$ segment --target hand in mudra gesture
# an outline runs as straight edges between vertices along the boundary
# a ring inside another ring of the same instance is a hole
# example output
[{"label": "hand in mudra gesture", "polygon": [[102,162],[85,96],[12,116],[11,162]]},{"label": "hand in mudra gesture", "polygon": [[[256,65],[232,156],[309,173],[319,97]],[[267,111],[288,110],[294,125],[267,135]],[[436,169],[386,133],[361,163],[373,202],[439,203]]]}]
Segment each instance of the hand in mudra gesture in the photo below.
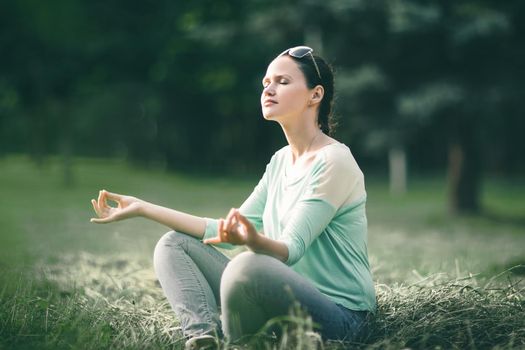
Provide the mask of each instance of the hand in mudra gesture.
[{"label": "hand in mudra gesture", "polygon": [[[140,209],[142,202],[140,199],[131,196],[127,196],[109,192],[105,190],[99,191],[98,200],[92,199],[91,202],[98,218],[93,218],[89,221],[96,223],[108,223],[125,219],[137,216],[140,214]],[[108,200],[117,203],[116,207],[108,205]]]},{"label": "hand in mudra gesture", "polygon": [[219,219],[218,226],[218,233],[217,237],[204,240],[204,244],[209,244],[228,243],[236,245],[246,245],[250,246],[257,238],[258,234],[255,228],[248,219],[247,219],[236,209],[231,209],[226,219]]}]

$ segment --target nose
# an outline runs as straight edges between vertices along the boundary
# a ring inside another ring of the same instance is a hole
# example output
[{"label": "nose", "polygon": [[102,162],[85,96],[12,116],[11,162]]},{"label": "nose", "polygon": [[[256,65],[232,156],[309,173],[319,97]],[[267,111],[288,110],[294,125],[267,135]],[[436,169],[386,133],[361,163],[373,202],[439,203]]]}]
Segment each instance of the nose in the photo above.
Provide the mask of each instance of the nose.
[{"label": "nose", "polygon": [[275,91],[273,85],[274,84],[268,84],[263,90],[263,96],[271,96],[275,95]]}]

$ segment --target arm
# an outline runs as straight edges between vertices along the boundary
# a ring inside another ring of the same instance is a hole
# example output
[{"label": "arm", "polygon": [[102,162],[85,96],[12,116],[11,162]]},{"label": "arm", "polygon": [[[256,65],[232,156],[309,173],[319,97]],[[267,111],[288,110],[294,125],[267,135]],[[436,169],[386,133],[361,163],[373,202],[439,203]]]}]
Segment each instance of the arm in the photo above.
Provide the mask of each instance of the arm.
[{"label": "arm", "polygon": [[333,219],[337,211],[343,204],[360,203],[360,199],[365,196],[362,173],[353,159],[344,159],[349,155],[345,154],[341,158],[338,153],[327,159],[321,159],[314,167],[308,188],[299,200],[293,205],[286,225],[282,230],[277,240],[273,240],[259,233],[249,225],[242,222],[243,215],[235,214],[236,220],[229,219],[233,214],[228,215],[226,222],[219,222],[218,229],[218,236],[209,240],[205,240],[206,243],[228,242],[232,244],[245,244],[253,251],[273,256],[291,266],[301,259],[308,248],[327,227]]},{"label": "arm", "polygon": [[203,237],[206,227],[206,222],[204,218],[171,209],[150,203],[144,202],[142,207],[141,216],[157,222],[171,228],[176,231],[187,233],[199,239]]},{"label": "arm", "polygon": [[285,263],[288,260],[289,252],[288,248],[286,244],[280,241],[274,240],[265,236],[261,234],[257,233],[257,239],[252,243],[247,245],[248,248],[254,252],[272,256]]},{"label": "arm", "polygon": [[[199,217],[150,203],[142,200],[135,197],[122,195],[102,190],[99,194],[98,200],[91,201],[98,218],[92,218],[90,222],[99,223],[108,223],[122,220],[134,217],[144,217],[169,227],[176,231],[184,232],[198,238],[202,238],[204,234],[206,226],[206,222],[204,218]],[[108,200],[118,203],[118,207],[113,207],[108,204]]]}]

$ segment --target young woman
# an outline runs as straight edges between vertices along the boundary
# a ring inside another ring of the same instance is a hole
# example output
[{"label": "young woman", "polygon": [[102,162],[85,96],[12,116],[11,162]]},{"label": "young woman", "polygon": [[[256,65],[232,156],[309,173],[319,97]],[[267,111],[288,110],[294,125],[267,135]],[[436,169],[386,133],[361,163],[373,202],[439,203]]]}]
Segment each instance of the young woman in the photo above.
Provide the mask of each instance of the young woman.
[{"label": "young woman", "polygon": [[[223,335],[232,342],[245,335],[254,334],[272,318],[288,314],[292,305],[298,302],[317,324],[324,339],[351,340],[357,335],[368,313],[375,311],[375,293],[367,255],[367,222],[365,210],[366,195],[363,175],[348,147],[331,137],[331,115],[334,91],[333,73],[323,59],[313,55],[311,48],[301,46],[286,50],[271,62],[262,81],[261,105],[264,119],[278,121],[289,144],[274,154],[257,186],[239,209],[231,209],[226,218],[217,220],[198,217],[152,204],[134,197],[115,194],[103,190],[92,204],[98,216],[93,222],[104,223],[140,216],[156,221],[173,229],[159,240],[154,253],[155,270],[164,292],[179,320],[189,349],[210,345]],[[230,247],[243,244],[249,249],[231,260],[212,246]],[[107,199],[118,203],[118,207],[108,206]]]}]

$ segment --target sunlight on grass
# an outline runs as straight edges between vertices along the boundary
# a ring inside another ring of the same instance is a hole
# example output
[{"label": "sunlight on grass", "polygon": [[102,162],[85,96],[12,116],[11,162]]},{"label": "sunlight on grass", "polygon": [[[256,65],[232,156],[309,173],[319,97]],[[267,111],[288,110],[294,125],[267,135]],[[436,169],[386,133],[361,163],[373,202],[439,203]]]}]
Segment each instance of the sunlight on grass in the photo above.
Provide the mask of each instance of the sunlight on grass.
[{"label": "sunlight on grass", "polygon": [[[153,273],[148,266],[137,262],[136,257],[117,255],[106,257],[84,253],[62,255],[53,263],[47,262],[44,268],[34,270],[33,277],[20,278],[14,285],[15,290],[8,291],[5,286],[1,295],[0,310],[4,315],[10,314],[11,318],[3,318],[1,325],[3,339],[12,345],[56,348],[65,346],[68,341],[86,348],[181,348],[184,340],[171,310],[164,298]],[[285,332],[280,339],[260,336],[247,340],[248,348],[275,349],[315,349],[321,346],[328,349],[367,348],[397,349],[402,348],[454,348],[477,347],[484,348],[499,344],[500,348],[512,348],[523,343],[525,336],[525,320],[523,316],[523,295],[525,291],[523,283],[507,271],[483,282],[474,276],[450,276],[444,273],[422,276],[414,283],[376,284],[379,310],[362,339],[354,343],[330,342],[323,345],[315,335],[311,320],[299,310],[287,317],[269,322],[282,325]]]},{"label": "sunlight on grass", "polygon": [[[81,159],[75,161],[76,186],[64,189],[60,181],[60,163],[53,159],[41,170],[23,157],[11,157],[0,160],[0,341],[0,348],[114,348],[147,349],[182,348],[183,341],[177,321],[163,295],[152,268],[152,253],[157,240],[169,229],[140,218],[108,225],[89,224],[89,218],[93,215],[89,201],[101,189],[135,195],[150,201],[199,215],[214,217],[225,215],[230,207],[240,205],[258,179],[198,178],[152,170],[136,169],[121,162]],[[483,196],[488,209],[497,214],[474,217],[449,217],[446,212],[443,180],[437,179],[418,179],[411,184],[407,195],[395,198],[390,196],[384,183],[377,181],[368,182],[369,254],[377,289],[379,310],[368,334],[358,343],[318,343],[307,322],[288,323],[288,331],[280,340],[263,338],[253,340],[249,346],[264,349],[313,348],[385,348],[525,348],[524,288],[525,242],[523,216],[525,190],[519,181],[496,180],[487,183]],[[501,215],[507,207],[512,208],[505,217]]]}]

